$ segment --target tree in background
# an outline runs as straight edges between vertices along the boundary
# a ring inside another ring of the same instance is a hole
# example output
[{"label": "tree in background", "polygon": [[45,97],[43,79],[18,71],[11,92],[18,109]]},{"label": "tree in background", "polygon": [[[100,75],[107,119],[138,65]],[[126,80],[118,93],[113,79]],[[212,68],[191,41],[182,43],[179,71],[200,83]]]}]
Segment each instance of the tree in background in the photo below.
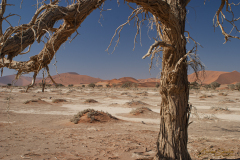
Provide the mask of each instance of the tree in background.
[{"label": "tree in background", "polygon": [[235,84],[235,89],[236,89],[240,91],[240,82],[239,82]]},{"label": "tree in background", "polygon": [[94,83],[90,83],[88,86],[88,87],[93,88],[96,86]]},{"label": "tree in background", "polygon": [[230,84],[229,86],[228,84],[228,88],[231,90],[234,90],[235,89],[235,85],[234,84]]},{"label": "tree in background", "polygon": [[200,85],[195,81],[196,82],[191,82],[189,85],[189,89],[200,89]]},{"label": "tree in background", "polygon": [[209,84],[205,85],[203,87],[208,90],[209,89],[211,88],[211,85]]},{"label": "tree in background", "polygon": [[220,84],[217,82],[213,82],[209,85],[211,85],[211,88],[215,90],[216,88],[220,87]]},{"label": "tree in background", "polygon": [[68,87],[73,87],[74,85],[73,84],[69,84]]},{"label": "tree in background", "polygon": [[[189,64],[193,68],[197,76],[197,71],[203,67],[196,54],[197,48],[197,44],[190,36],[189,32],[185,31],[186,13],[186,7],[191,0],[124,0],[128,2],[136,3],[138,6],[133,11],[126,23],[118,27],[114,36],[121,31],[124,26],[134,19],[136,20],[137,34],[140,34],[141,25],[145,20],[149,20],[156,29],[157,34],[154,42],[150,47],[143,59],[151,56],[151,61],[150,70],[154,58],[157,53],[161,54],[162,67],[160,85],[160,92],[162,99],[160,113],[161,117],[160,126],[160,130],[157,142],[157,153],[154,159],[185,160],[190,160],[191,158],[187,150],[189,118],[191,109],[188,103],[189,97],[189,91],[187,73]],[[17,70],[16,80],[24,73],[34,72],[32,84],[28,88],[34,85],[36,77],[40,70],[45,69],[51,80],[56,84],[50,75],[48,66],[59,48],[75,32],[81,24],[92,11],[100,7],[106,0],[75,0],[66,6],[58,6],[59,0],[42,0],[40,4],[38,0],[36,5],[40,5],[29,23],[14,27],[10,26],[4,33],[2,30],[2,21],[8,17],[4,17],[4,13],[7,5],[7,0],[2,0],[0,15],[0,46],[1,50],[0,55],[0,68],[8,68]],[[228,2],[229,0],[216,1],[216,5],[221,4],[214,17],[215,27],[220,27],[221,31],[225,38],[226,43],[231,38],[240,38],[232,35],[225,32],[222,21],[230,23],[236,31],[240,32],[235,24],[240,18],[235,18],[231,8],[236,4]],[[49,32],[53,33],[44,44],[42,51],[37,55],[33,56],[27,61],[13,61],[13,58],[19,55],[28,53],[23,51],[29,46],[29,51],[32,44],[36,41],[40,43],[43,36]],[[189,40],[193,40],[195,46],[190,50],[186,52],[186,45]],[[224,15],[224,6],[229,13],[228,16],[234,16],[230,20],[226,19],[227,15]],[[54,28],[55,22],[62,20],[62,24],[58,28]]]}]

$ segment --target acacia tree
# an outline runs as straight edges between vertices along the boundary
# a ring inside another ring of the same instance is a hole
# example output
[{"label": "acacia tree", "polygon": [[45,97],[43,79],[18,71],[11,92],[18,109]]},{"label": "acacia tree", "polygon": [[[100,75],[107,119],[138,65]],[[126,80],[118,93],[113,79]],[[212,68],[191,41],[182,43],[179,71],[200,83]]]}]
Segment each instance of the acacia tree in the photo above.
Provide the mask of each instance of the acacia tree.
[{"label": "acacia tree", "polygon": [[[160,114],[161,115],[160,130],[157,142],[157,153],[154,159],[178,159],[187,160],[191,159],[187,149],[189,119],[191,106],[188,105],[189,93],[187,71],[188,65],[192,66],[197,75],[198,67],[202,67],[195,53],[197,44],[185,30],[186,11],[186,7],[190,0],[124,0],[128,2],[136,3],[138,6],[132,13],[126,23],[120,26],[116,31],[114,37],[119,29],[121,31],[123,26],[133,19],[137,19],[137,35],[140,29],[139,25],[147,18],[156,26],[157,36],[154,44],[151,45],[147,53],[143,58],[151,56],[152,61],[156,53],[160,52],[162,56],[162,67],[160,85],[160,93],[162,98]],[[2,0],[0,16],[0,50],[1,48],[0,56],[1,60],[0,64],[0,68],[8,68],[17,70],[16,79],[22,74],[32,72],[34,73],[32,83],[29,87],[33,86],[36,76],[41,69],[46,69],[49,77],[54,82],[50,75],[48,65],[51,61],[59,48],[77,29],[80,25],[91,12],[101,6],[106,0],[72,0],[66,7],[58,5],[59,0],[50,0],[49,4],[45,4],[46,0],[43,0],[39,7],[29,23],[14,27],[10,27],[3,33],[1,23],[11,15],[4,17],[4,13],[7,5],[7,0]],[[229,21],[223,13],[223,8],[226,7],[226,11],[232,13],[231,6],[236,5],[228,0],[221,0],[221,4],[215,15],[215,27],[219,26],[227,42],[231,38],[240,38],[226,33],[219,18],[230,23],[237,32],[240,32],[235,24],[239,19],[233,18]],[[51,32],[53,33],[46,42],[41,52],[37,55],[33,56],[27,61],[13,61],[12,59],[16,56],[27,53],[22,53],[26,48],[31,46],[35,41],[40,42],[42,37]],[[196,44],[191,51],[186,52],[186,43],[191,38]],[[64,20],[59,28],[53,28],[54,24],[59,20]],[[145,18],[140,21],[138,17],[139,14],[144,14]]]}]

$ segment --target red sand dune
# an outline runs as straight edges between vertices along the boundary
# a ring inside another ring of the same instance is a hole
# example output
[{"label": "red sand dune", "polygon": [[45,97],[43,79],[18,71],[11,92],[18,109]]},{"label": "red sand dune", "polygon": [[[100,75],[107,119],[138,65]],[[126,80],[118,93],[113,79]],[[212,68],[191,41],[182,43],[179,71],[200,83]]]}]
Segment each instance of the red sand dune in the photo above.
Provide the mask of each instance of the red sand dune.
[{"label": "red sand dune", "polygon": [[147,79],[139,79],[137,80],[141,83],[150,82],[159,82],[160,80],[161,79],[153,78],[149,78]]},{"label": "red sand dune", "polygon": [[[14,83],[14,86],[25,86],[31,84],[32,80],[32,77],[28,77],[22,76],[17,80],[15,80],[15,75],[10,75],[6,76],[0,77],[0,85],[6,85],[10,83],[10,84]],[[39,80],[39,78],[36,79]]]},{"label": "red sand dune", "polygon": [[[69,72],[67,73],[63,73],[58,75],[52,76],[53,80],[57,83],[65,85],[73,84],[74,85],[86,84],[95,83],[103,80],[99,78],[96,78],[85,75],[80,75],[77,73],[73,72]],[[52,84],[52,82],[49,77],[48,79],[47,77],[46,82],[47,83]],[[41,79],[40,81],[35,82],[37,83],[41,83]]]},{"label": "red sand dune", "polygon": [[236,71],[232,71],[234,72],[225,73],[220,75],[216,81],[221,84],[230,84],[238,82],[240,82],[240,73]]},{"label": "red sand dune", "polygon": [[131,77],[123,77],[119,79],[117,79],[123,82],[124,83],[125,82],[129,82],[138,83],[140,82],[136,79]]},{"label": "red sand dune", "polygon": [[156,87],[156,83],[158,82],[145,82],[144,83],[140,83],[139,82],[138,87]]},{"label": "red sand dune", "polygon": [[[108,84],[112,85],[113,84],[121,85],[126,82],[128,82],[137,83],[139,87],[155,87],[157,82],[161,79],[152,78],[144,79],[137,79],[130,77],[124,77],[117,79],[107,80],[103,80],[99,78],[96,78],[85,75],[80,75],[74,72],[69,72],[67,73],[63,73],[58,75],[52,76],[56,83],[60,83],[64,85],[70,85],[68,84],[78,85],[85,84],[96,83],[96,85],[103,85],[104,87]],[[235,84],[239,82],[240,82],[240,73],[236,71],[231,72],[211,71],[205,71],[205,75],[201,70],[199,74],[200,81],[197,82],[204,84],[209,84],[216,81],[217,82],[221,84]],[[32,78],[31,77],[27,77],[21,76],[19,80],[14,84],[17,86],[25,86],[30,84],[32,80]],[[8,76],[0,77],[0,85],[6,85],[13,82],[11,81],[15,79],[15,75],[10,75]],[[195,73],[188,75],[188,79],[190,83],[196,81],[196,77]],[[41,78],[37,78],[36,83],[41,83]],[[52,84],[52,83],[48,77],[45,82]]]},{"label": "red sand dune", "polygon": [[[130,77],[123,77],[119,79],[115,79],[104,81],[105,83],[110,85],[114,84],[121,85],[126,82],[139,83],[139,81],[134,78]],[[100,82],[97,83],[100,84]]]},{"label": "red sand dune", "polygon": [[[204,75],[202,71],[199,72],[199,77],[200,81],[197,82],[201,82],[203,84],[209,84],[213,82],[217,82],[221,84],[229,84],[233,83],[240,82],[240,73],[236,71],[230,72],[213,71],[205,71]],[[196,81],[196,77],[195,73],[188,75],[188,80],[189,82],[193,82]]]}]

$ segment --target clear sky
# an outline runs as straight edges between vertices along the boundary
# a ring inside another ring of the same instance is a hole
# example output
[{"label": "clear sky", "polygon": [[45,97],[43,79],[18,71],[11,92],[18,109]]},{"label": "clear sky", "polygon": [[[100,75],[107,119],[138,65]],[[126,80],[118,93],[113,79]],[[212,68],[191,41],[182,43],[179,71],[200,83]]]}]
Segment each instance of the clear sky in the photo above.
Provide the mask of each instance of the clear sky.
[{"label": "clear sky", "polygon": [[[67,42],[58,50],[56,56],[58,73],[72,72],[76,72],[82,75],[87,75],[98,78],[105,79],[109,79],[125,77],[133,77],[139,79],[154,77],[159,77],[161,65],[154,67],[149,74],[149,70],[150,58],[142,59],[142,56],[146,54],[150,45],[155,41],[151,38],[156,36],[156,31],[151,31],[147,34],[148,28],[146,20],[144,27],[142,25],[141,40],[142,45],[140,45],[140,36],[137,37],[137,43],[134,51],[133,52],[134,38],[136,31],[136,27],[133,22],[123,28],[121,35],[120,43],[113,54],[109,54],[105,51],[107,48],[116,28],[120,25],[126,22],[127,19],[131,12],[131,10],[123,0],[120,0],[120,4],[119,7],[116,0],[107,0],[104,5],[104,9],[112,9],[103,12],[103,18],[100,19],[101,24],[98,22],[100,17],[100,10],[98,9],[92,12],[81,25],[78,30],[79,34],[71,43]],[[230,72],[234,70],[240,72],[240,40],[233,39],[225,44],[224,44],[224,37],[221,33],[219,28],[216,28],[214,33],[213,18],[220,4],[221,0],[215,0],[207,1],[204,6],[204,0],[192,0],[187,7],[188,12],[186,26],[186,30],[190,32],[191,37],[193,38],[203,46],[198,48],[198,54],[201,60],[206,65],[206,70],[223,71]],[[7,6],[7,10],[5,16],[10,13],[17,14],[21,16],[20,24],[27,23],[31,20],[32,15],[35,13],[36,7],[31,5],[36,4],[36,0],[23,0],[22,8],[20,10],[20,0],[16,2],[16,0],[8,0],[8,4],[15,4],[15,6]],[[13,60],[28,60],[30,56],[34,55],[39,53],[43,46],[44,45],[35,43],[31,49],[31,53],[16,58]],[[10,23],[14,26],[18,25],[19,17],[15,16],[8,19]],[[56,69],[54,65],[55,61],[53,58],[53,62],[49,65],[51,75],[56,75]],[[4,73],[3,76],[16,73],[14,70],[4,69]],[[240,5],[235,10],[235,14],[236,18],[240,17]],[[189,51],[193,46],[193,41],[186,46]],[[3,23],[4,30],[9,25],[5,22]],[[231,26],[227,25],[226,26],[227,31],[231,30]],[[65,5],[65,0],[62,0],[61,5]],[[235,35],[240,36],[240,34],[234,31]],[[111,52],[115,43],[114,43],[110,49]],[[117,41],[117,36],[113,41]],[[135,7],[137,5],[133,4],[131,5]],[[240,23],[238,22],[238,25],[240,29]],[[190,69],[188,73],[192,73]]]}]

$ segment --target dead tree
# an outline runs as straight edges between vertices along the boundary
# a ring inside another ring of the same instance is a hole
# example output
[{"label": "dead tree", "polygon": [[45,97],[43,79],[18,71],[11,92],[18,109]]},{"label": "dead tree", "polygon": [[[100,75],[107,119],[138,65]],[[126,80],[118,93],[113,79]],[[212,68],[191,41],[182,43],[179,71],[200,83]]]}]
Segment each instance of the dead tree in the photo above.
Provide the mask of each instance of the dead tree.
[{"label": "dead tree", "polygon": [[[187,160],[191,159],[187,149],[188,135],[188,129],[191,106],[188,105],[189,95],[187,72],[189,64],[197,74],[198,68],[201,64],[197,58],[195,53],[197,44],[185,29],[186,7],[190,0],[124,0],[128,2],[136,3],[138,7],[134,9],[127,22],[119,27],[119,30],[132,19],[137,18],[137,35],[139,32],[139,24],[142,21],[138,19],[138,14],[142,14],[149,15],[148,19],[156,26],[157,36],[154,44],[151,45],[147,53],[143,58],[151,56],[152,61],[156,53],[161,53],[162,57],[162,68],[160,86],[160,93],[162,98],[160,114],[161,115],[160,130],[157,142],[157,153],[154,159]],[[59,47],[73,34],[88,15],[102,4],[105,0],[71,0],[72,4],[65,7],[58,6],[59,0],[50,0],[49,4],[42,3],[42,5],[36,12],[32,19],[29,23],[14,27],[10,27],[3,33],[0,27],[0,59],[0,68],[8,67],[7,68],[18,70],[16,77],[17,79],[22,74],[32,72],[34,73],[32,85],[34,84],[37,73],[45,67],[50,77],[48,66]],[[226,11],[232,13],[231,7],[239,4],[230,3],[229,0],[221,0],[221,4],[215,16],[216,21],[215,26],[220,28],[227,42],[231,38],[240,38],[227,33],[221,23],[221,19],[231,24],[235,30],[240,33],[235,23],[240,18],[227,19],[223,12],[223,8],[226,7]],[[30,48],[34,41],[40,42],[42,38],[46,33],[53,33],[39,54],[31,57],[29,61],[22,62],[12,61],[13,57],[23,54],[22,51],[28,47]],[[0,16],[0,25],[7,17],[3,17],[5,9],[7,5],[7,0],[2,0]],[[186,44],[188,40],[193,40],[196,44],[191,51],[186,52]],[[59,28],[53,28],[54,24],[59,20],[64,20]]]}]

